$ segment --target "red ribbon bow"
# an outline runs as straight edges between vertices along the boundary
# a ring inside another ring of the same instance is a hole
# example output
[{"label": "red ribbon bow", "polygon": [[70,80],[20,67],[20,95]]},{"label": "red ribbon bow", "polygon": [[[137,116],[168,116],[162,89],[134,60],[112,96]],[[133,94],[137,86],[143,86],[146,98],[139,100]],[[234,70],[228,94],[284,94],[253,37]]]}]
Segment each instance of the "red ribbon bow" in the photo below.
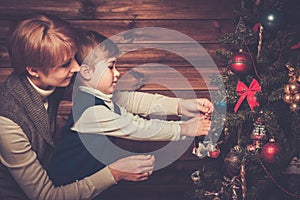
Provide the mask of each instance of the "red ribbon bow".
[{"label": "red ribbon bow", "polygon": [[261,92],[261,87],[258,81],[254,79],[251,81],[249,88],[243,83],[244,82],[238,81],[236,89],[237,92],[240,97],[237,103],[234,108],[234,110],[235,114],[246,97],[247,97],[247,101],[249,105],[251,110],[253,110],[255,106],[259,106],[259,104],[256,100],[255,94],[257,93],[255,92]]},{"label": "red ribbon bow", "polygon": [[293,45],[290,49],[299,49],[300,47],[300,40],[297,44]]}]

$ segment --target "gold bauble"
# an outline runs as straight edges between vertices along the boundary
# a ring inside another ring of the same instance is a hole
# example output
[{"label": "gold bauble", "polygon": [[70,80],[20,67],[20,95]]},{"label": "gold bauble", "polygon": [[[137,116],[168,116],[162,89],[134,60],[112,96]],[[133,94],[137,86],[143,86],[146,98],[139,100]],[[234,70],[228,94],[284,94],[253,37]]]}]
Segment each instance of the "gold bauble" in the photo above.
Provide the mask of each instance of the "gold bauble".
[{"label": "gold bauble", "polygon": [[300,83],[300,69],[297,69],[297,73],[296,78],[298,83]]},{"label": "gold bauble", "polygon": [[[283,99],[284,102],[289,104],[293,102],[293,96],[290,94],[284,94]],[[298,92],[297,94],[299,94]]]},{"label": "gold bauble", "polygon": [[295,75],[294,74],[291,78],[290,76],[288,83],[297,83],[297,79]]},{"label": "gold bauble", "polygon": [[288,75],[289,77],[293,77],[295,75],[294,71],[289,71]]},{"label": "gold bauble", "polygon": [[295,93],[297,94],[293,95],[293,103],[295,103],[299,104],[300,102],[300,93]]},{"label": "gold bauble", "polygon": [[284,93],[289,94],[290,94],[289,85],[290,84],[286,84],[284,87]]},{"label": "gold bauble", "polygon": [[299,86],[298,83],[291,83],[287,84],[289,85],[289,92],[292,94],[294,94],[298,93]]},{"label": "gold bauble", "polygon": [[290,105],[290,110],[294,112],[296,112],[300,110],[300,106],[298,104],[294,103],[293,103],[291,104]]}]

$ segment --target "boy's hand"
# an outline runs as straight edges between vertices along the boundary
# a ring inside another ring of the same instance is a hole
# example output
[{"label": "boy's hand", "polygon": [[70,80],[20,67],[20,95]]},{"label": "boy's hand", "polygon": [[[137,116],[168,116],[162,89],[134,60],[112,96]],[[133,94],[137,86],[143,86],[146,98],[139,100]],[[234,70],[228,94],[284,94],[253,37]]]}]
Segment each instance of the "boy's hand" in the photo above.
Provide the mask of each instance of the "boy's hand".
[{"label": "boy's hand", "polygon": [[187,136],[192,137],[199,136],[203,136],[208,134],[211,128],[211,123],[210,119],[209,119],[204,116],[200,116],[202,117],[198,117],[192,118],[180,124],[181,132],[181,136]]},{"label": "boy's hand", "polygon": [[197,99],[180,99],[179,101],[178,110],[178,114],[181,115],[188,117],[195,117],[199,116],[204,113],[205,114],[209,114],[213,112],[214,111],[214,107],[211,101],[205,98],[199,98]]}]

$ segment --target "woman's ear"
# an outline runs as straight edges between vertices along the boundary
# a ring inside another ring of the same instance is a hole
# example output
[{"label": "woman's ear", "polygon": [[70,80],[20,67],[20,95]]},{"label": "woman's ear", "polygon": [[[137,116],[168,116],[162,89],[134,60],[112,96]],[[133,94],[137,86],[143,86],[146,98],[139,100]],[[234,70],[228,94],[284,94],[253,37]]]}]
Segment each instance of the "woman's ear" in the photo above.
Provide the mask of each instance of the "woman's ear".
[{"label": "woman's ear", "polygon": [[39,76],[39,74],[38,69],[31,67],[26,67],[26,70],[27,72],[30,76],[38,78]]},{"label": "woman's ear", "polygon": [[90,80],[92,76],[92,72],[90,67],[87,65],[84,64],[80,66],[80,70],[79,73],[82,78],[87,81],[88,81]]}]

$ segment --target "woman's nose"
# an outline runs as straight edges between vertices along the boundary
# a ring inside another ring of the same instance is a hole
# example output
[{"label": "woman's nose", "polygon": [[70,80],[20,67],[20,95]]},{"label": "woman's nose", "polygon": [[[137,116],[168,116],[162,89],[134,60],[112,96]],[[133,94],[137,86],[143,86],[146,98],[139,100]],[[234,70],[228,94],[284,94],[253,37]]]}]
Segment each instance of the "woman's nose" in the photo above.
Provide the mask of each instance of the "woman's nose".
[{"label": "woman's nose", "polygon": [[71,72],[75,72],[73,73],[78,72],[79,72],[80,68],[80,67],[76,60],[74,60],[74,62],[72,66]]}]

